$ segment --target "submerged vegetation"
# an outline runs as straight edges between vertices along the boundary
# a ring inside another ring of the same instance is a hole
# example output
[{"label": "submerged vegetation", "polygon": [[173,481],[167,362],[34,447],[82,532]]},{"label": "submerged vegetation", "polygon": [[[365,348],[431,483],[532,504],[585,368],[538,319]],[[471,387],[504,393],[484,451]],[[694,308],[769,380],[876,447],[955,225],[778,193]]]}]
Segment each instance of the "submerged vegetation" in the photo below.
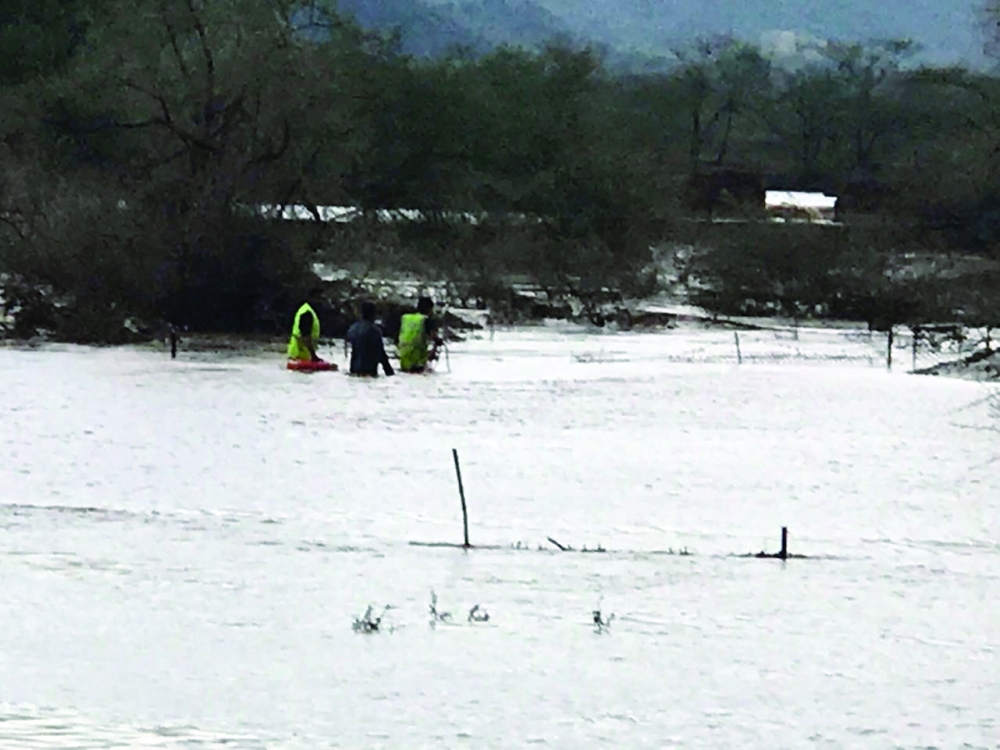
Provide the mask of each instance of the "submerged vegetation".
[{"label": "submerged vegetation", "polygon": [[[202,331],[247,332],[281,330],[303,294],[316,283],[315,263],[363,272],[409,272],[447,279],[466,297],[492,303],[507,296],[513,277],[580,298],[608,288],[626,296],[647,296],[658,287],[654,248],[670,244],[698,249],[687,269],[696,302],[715,312],[779,311],[783,314],[861,318],[875,327],[963,316],[996,324],[997,278],[976,270],[958,279],[935,273],[909,278],[894,269],[907,254],[936,259],[967,255],[1000,261],[1000,78],[971,70],[922,68],[910,64],[913,46],[899,41],[816,45],[793,62],[770,59],[754,46],[734,39],[703,40],[679,50],[672,71],[647,73],[614,69],[594,50],[554,44],[536,52],[504,47],[481,56],[460,49],[438,60],[402,55],[397,38],[364,32],[330,3],[287,0],[41,0],[13,0],[0,13],[0,291],[11,335],[44,333],[75,341],[117,341],[166,323]],[[822,190],[840,197],[838,226],[762,224],[764,188]],[[255,209],[262,204],[305,206],[317,218],[296,223],[267,218]],[[357,206],[361,214],[352,222],[321,222],[317,206]],[[384,221],[380,210],[419,210],[420,220]]]}]

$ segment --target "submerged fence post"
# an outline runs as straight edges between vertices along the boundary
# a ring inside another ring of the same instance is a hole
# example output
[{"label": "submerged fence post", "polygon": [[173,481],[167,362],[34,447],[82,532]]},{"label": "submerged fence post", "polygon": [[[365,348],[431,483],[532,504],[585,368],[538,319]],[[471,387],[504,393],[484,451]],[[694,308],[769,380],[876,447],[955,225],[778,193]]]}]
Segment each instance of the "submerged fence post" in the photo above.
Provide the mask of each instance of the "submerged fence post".
[{"label": "submerged fence post", "polygon": [[737,354],[738,360],[738,364],[742,364],[742,359],[740,347],[740,343],[738,333],[739,332],[734,330],[734,336]]},{"label": "submerged fence post", "polygon": [[452,452],[454,461],[461,501],[463,519],[464,541],[464,547],[470,547],[468,527],[467,510],[466,503],[457,450],[453,448]]},{"label": "submerged fence post", "polygon": [[781,548],[779,554],[779,559],[786,560],[788,556],[788,531],[787,527],[782,527],[781,532]]},{"label": "submerged fence post", "polygon": [[892,350],[893,346],[894,336],[893,328],[891,326],[888,330],[887,337],[887,368],[890,372],[892,368]]}]

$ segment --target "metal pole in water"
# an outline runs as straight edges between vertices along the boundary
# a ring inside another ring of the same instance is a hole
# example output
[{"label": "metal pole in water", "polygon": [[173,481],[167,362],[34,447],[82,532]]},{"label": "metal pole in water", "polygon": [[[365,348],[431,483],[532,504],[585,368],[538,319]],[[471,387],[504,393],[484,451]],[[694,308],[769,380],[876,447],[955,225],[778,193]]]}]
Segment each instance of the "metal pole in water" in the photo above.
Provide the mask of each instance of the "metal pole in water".
[{"label": "metal pole in water", "polygon": [[742,359],[739,340],[738,331],[734,331],[734,335],[737,353],[738,359],[738,364],[742,364]]},{"label": "metal pole in water", "polygon": [[457,450],[453,448],[453,456],[460,495],[463,517],[464,545],[466,548],[470,547],[468,527],[467,509]]},{"label": "metal pole in water", "polygon": [[787,527],[782,527],[781,532],[781,547],[779,555],[779,559],[786,560],[788,555],[788,531]]}]

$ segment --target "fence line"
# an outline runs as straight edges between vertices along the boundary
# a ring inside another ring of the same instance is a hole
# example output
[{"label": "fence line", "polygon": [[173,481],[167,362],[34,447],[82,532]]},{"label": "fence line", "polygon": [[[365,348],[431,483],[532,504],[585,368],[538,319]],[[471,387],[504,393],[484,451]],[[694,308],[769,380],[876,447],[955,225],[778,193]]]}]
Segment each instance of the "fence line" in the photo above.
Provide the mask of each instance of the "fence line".
[{"label": "fence line", "polygon": [[[770,326],[766,328],[747,328],[714,336],[701,331],[687,340],[679,335],[677,351],[650,355],[649,360],[679,363],[743,364],[768,363],[841,363],[850,362],[897,371],[918,371],[992,351],[994,340],[989,329],[964,329],[957,327],[937,327],[921,329],[895,327],[890,331],[873,331],[865,329]],[[581,361],[603,361],[599,358],[577,357]]]},{"label": "fence line", "polygon": [[[475,549],[486,549],[495,550],[503,548],[495,545],[474,546],[470,544],[467,505],[457,449],[452,448],[452,455],[460,494],[463,528],[463,543],[440,541],[425,542],[411,541],[410,546],[449,548],[458,548],[468,551]],[[783,561],[790,559],[806,559],[806,555],[789,553],[788,540],[788,527],[781,526],[780,550],[776,552],[763,551],[735,556],[762,559],[779,559]],[[561,552],[604,553],[608,551],[599,544],[596,548],[575,550],[572,546],[561,543],[548,535],[547,540]],[[686,547],[676,553],[681,556],[687,556],[691,554]],[[647,554],[665,554],[661,551],[649,551]],[[674,555],[672,547],[666,554]],[[519,543],[516,549],[522,549]]]}]

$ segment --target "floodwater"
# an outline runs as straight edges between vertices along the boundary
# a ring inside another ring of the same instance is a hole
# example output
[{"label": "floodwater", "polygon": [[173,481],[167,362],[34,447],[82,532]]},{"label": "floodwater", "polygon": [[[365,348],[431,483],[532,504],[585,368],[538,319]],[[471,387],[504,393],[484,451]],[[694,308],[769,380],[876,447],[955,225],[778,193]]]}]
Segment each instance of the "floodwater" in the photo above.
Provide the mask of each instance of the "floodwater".
[{"label": "floodwater", "polygon": [[[585,334],[540,330],[504,331],[452,346],[439,375],[359,381],[337,374],[289,374],[277,354],[180,354],[176,361],[157,350],[56,347],[0,351],[0,748],[394,748],[441,747],[1000,748],[1000,459],[997,416],[987,385],[887,372],[879,347],[839,338],[833,343],[743,340],[743,365],[735,364],[733,333]],[[411,545],[463,540],[452,447],[460,457],[474,550]],[[790,552],[809,556],[784,562],[734,556],[778,548],[781,525],[790,528]],[[385,615],[379,633],[357,634],[351,624],[370,604]],[[432,589],[452,621],[430,626]],[[478,603],[490,622],[468,622],[467,613]],[[597,607],[612,625],[600,632],[591,623]]]}]

